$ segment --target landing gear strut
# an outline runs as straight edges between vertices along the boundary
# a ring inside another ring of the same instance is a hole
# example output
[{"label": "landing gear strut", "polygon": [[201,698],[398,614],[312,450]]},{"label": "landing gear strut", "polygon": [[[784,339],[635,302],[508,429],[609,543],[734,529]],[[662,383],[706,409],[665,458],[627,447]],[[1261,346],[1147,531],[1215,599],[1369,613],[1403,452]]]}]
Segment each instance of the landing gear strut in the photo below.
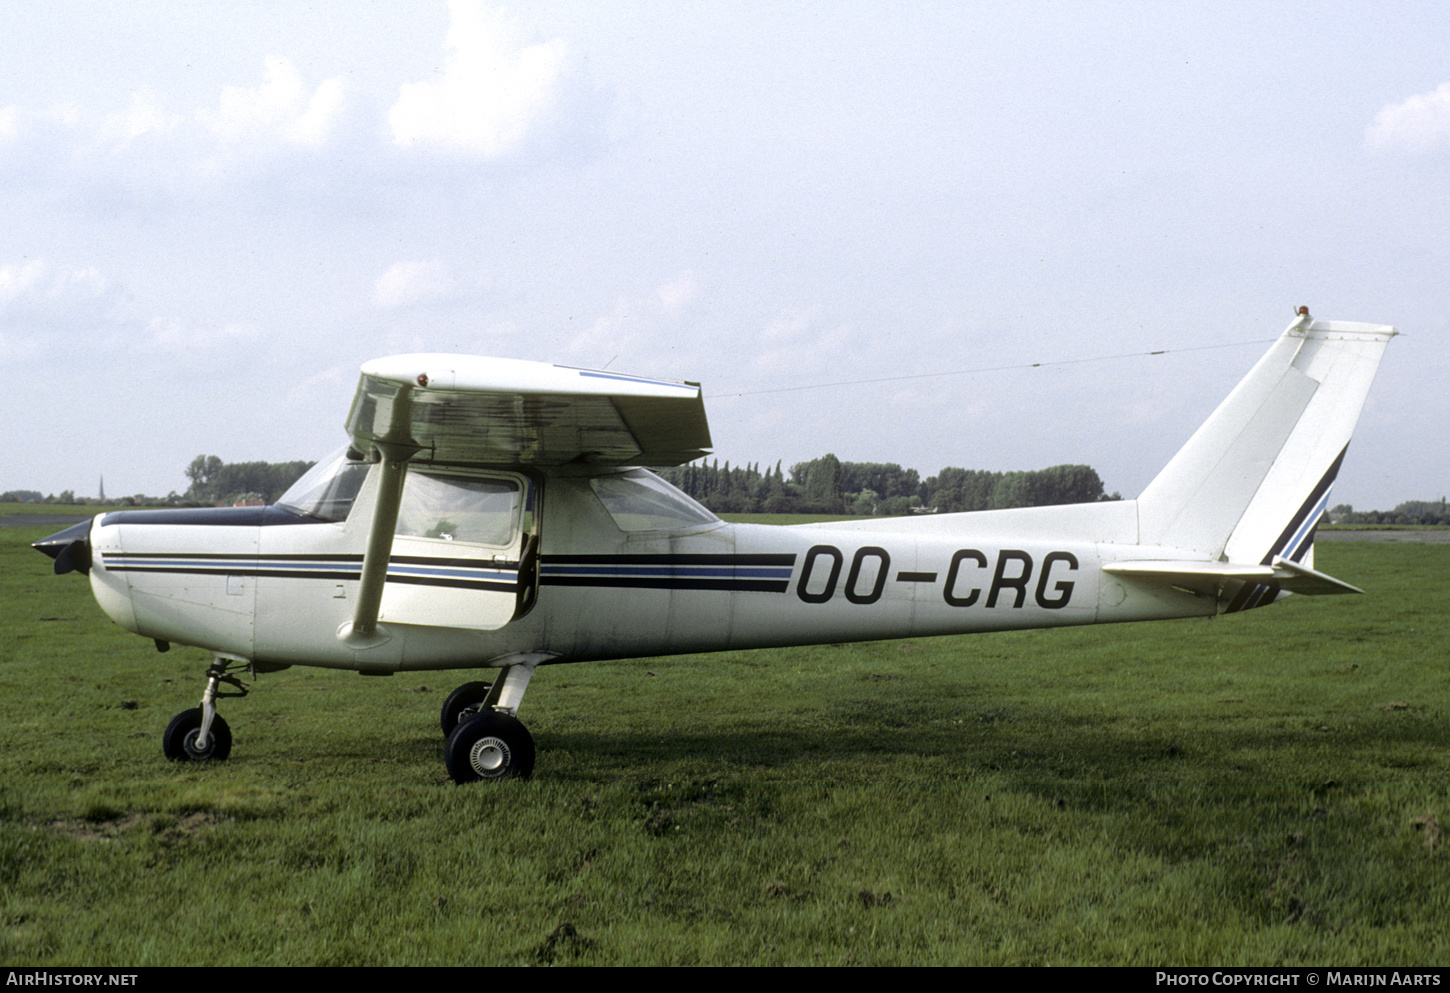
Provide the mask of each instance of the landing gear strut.
[{"label": "landing gear strut", "polygon": [[[184,711],[172,719],[163,736],[163,751],[167,758],[176,761],[189,761],[224,760],[230,755],[232,741],[229,725],[216,713],[216,700],[220,697],[244,697],[247,693],[246,687],[229,670],[245,668],[246,664],[217,657],[207,671],[208,682],[199,707]],[[218,692],[222,682],[236,688],[239,692],[227,693]]]},{"label": "landing gear strut", "polygon": [[444,704],[441,720],[447,736],[444,749],[445,764],[451,778],[458,784],[529,777],[534,767],[535,749],[532,737],[523,724],[514,716],[537,662],[533,660],[506,666],[501,677],[492,685],[480,682],[467,683],[455,690]]}]

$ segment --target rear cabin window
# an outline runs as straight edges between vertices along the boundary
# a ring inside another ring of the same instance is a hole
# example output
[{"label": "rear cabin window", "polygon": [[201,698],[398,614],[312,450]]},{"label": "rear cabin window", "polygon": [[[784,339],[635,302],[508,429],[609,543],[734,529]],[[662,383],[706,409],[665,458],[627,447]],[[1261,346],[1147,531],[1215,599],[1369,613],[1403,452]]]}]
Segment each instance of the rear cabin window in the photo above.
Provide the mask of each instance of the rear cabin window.
[{"label": "rear cabin window", "polygon": [[621,531],[673,530],[721,523],[714,514],[677,489],[646,470],[636,469],[624,473],[590,478],[590,485]]}]

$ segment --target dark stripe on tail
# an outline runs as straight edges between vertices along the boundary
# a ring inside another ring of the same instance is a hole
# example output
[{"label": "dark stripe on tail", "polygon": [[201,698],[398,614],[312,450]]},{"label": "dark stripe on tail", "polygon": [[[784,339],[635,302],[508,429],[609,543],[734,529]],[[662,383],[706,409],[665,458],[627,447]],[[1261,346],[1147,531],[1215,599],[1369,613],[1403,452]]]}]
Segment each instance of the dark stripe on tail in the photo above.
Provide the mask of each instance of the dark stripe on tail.
[{"label": "dark stripe on tail", "polygon": [[[1318,521],[1311,522],[1307,534],[1291,549],[1290,544],[1305,526],[1308,516],[1318,508],[1335,481],[1347,449],[1347,445],[1337,456],[1261,561],[1261,565],[1271,565],[1274,557],[1283,557],[1296,562],[1301,561],[1311,548]],[[1272,603],[1279,592],[1279,584],[1244,584],[1224,612],[1236,612]]]}]

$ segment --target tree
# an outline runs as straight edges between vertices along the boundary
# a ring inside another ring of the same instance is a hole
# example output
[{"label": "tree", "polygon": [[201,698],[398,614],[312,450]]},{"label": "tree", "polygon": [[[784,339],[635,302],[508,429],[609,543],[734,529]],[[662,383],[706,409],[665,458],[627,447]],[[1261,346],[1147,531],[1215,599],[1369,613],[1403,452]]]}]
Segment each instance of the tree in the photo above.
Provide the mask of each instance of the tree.
[{"label": "tree", "polygon": [[190,464],[184,473],[192,482],[186,494],[188,498],[203,502],[214,502],[215,498],[213,480],[224,465],[218,456],[198,455]]},{"label": "tree", "polygon": [[768,475],[764,497],[761,508],[764,513],[773,514],[787,514],[799,512],[800,502],[799,498],[792,488],[786,484],[779,460],[773,473]]},{"label": "tree", "polygon": [[315,463],[307,461],[296,461],[281,463],[256,462],[224,463],[217,457],[198,455],[187,468],[186,474],[193,482],[185,496],[188,501],[211,504],[232,502],[245,497],[258,498],[267,503],[273,502]]},{"label": "tree", "polygon": [[792,467],[792,478],[798,481],[807,513],[839,514],[844,512],[845,505],[842,484],[842,466],[835,454],[828,454],[820,458]]},{"label": "tree", "polygon": [[1004,474],[985,470],[968,470],[956,467],[946,467],[936,476],[930,477],[922,487],[925,492],[923,503],[942,512],[963,512],[983,510],[993,507],[993,495]]},{"label": "tree", "polygon": [[849,512],[854,515],[867,516],[877,514],[881,496],[875,491],[867,487],[856,494],[849,508]]}]

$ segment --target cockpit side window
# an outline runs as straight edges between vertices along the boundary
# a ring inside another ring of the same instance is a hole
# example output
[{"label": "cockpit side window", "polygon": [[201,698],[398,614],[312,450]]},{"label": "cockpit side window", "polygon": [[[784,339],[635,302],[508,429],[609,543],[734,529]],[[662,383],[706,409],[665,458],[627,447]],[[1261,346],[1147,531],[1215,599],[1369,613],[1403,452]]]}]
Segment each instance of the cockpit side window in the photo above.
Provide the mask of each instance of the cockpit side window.
[{"label": "cockpit side window", "polygon": [[401,507],[395,532],[399,535],[503,546],[511,544],[518,533],[524,494],[520,480],[509,477],[451,476],[412,471],[406,477]]}]

